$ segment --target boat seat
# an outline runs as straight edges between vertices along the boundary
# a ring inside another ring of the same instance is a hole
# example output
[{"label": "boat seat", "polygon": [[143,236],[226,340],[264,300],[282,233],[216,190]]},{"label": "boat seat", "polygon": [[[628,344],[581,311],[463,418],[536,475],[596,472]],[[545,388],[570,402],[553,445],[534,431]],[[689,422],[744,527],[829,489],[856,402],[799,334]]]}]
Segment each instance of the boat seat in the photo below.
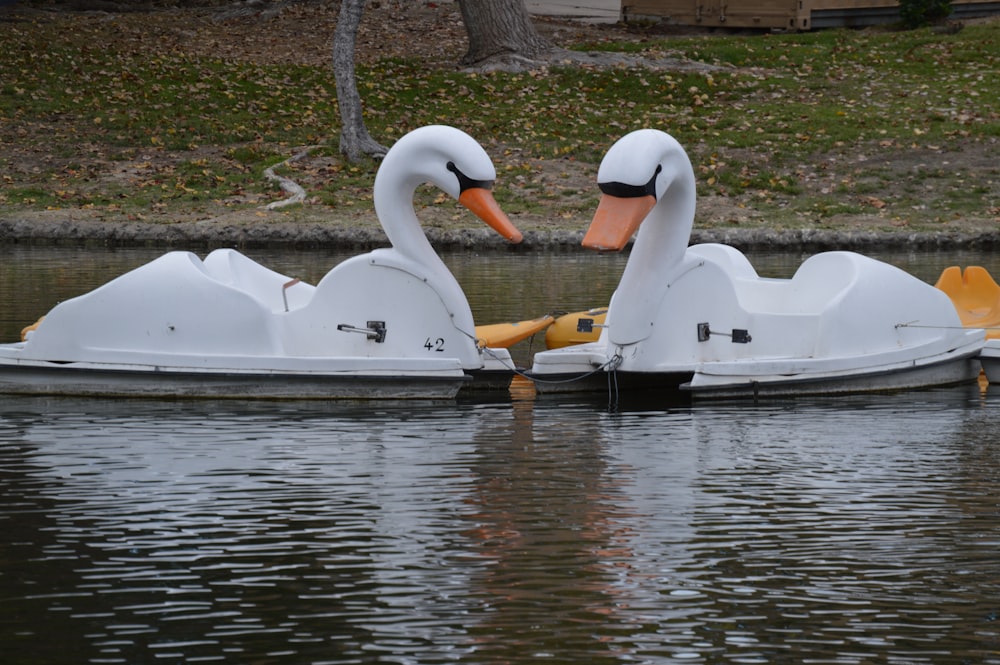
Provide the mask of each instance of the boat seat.
[{"label": "boat seat", "polygon": [[943,271],[935,286],[947,294],[954,304],[962,324],[967,327],[987,329],[986,338],[1000,339],[1000,287],[985,268],[978,266],[967,266],[964,271],[958,266],[950,266]]},{"label": "boat seat", "polygon": [[740,303],[747,311],[765,314],[818,315],[826,311],[836,299],[853,285],[859,277],[859,269],[853,257],[846,253],[828,252],[810,257],[799,268],[791,279],[754,278],[733,280]]},{"label": "boat seat", "polygon": [[809,258],[801,265],[792,279],[776,279],[759,277],[757,273],[743,253],[730,246],[713,243],[693,245],[688,250],[689,254],[703,259],[717,266],[727,275],[734,288],[739,303],[746,311],[761,314],[786,314],[800,316],[819,315],[860,277],[862,268],[856,256],[848,252],[825,252]]},{"label": "boat seat", "polygon": [[205,272],[221,283],[244,292],[259,300],[273,312],[282,312],[302,307],[310,301],[314,290],[312,286],[271,270],[235,250],[226,248],[213,251],[203,261]]}]

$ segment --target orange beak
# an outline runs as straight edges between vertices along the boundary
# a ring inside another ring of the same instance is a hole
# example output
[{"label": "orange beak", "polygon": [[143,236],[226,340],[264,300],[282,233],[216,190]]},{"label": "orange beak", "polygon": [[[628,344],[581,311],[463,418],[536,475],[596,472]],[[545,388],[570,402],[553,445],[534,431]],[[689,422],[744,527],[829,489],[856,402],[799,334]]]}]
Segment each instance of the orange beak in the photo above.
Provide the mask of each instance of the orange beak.
[{"label": "orange beak", "polygon": [[513,243],[520,243],[524,236],[512,223],[496,202],[490,190],[480,187],[472,187],[462,191],[459,197],[459,202],[501,235]]},{"label": "orange beak", "polygon": [[601,251],[620,250],[624,248],[656,203],[655,197],[651,195],[625,198],[603,194],[593,219],[582,243],[584,247]]}]

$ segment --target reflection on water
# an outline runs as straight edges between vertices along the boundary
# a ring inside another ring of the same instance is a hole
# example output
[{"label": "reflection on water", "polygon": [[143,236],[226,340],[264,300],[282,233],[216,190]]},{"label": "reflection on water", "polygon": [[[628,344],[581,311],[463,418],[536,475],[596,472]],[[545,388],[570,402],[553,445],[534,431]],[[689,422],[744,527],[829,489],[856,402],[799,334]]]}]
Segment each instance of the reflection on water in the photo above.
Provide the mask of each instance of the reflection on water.
[{"label": "reflection on water", "polygon": [[[0,397],[0,642],[4,663],[565,663],[699,662],[1000,663],[1000,582],[995,561],[1000,542],[1000,440],[995,423],[1000,393],[969,387],[902,394],[650,408],[628,405],[621,413],[607,413],[607,396],[592,401],[537,400],[519,389],[509,399],[451,404],[392,403],[176,402]],[[622,257],[509,254],[448,257],[480,320],[526,319],[550,308],[579,309],[608,298],[623,264]],[[56,303],[159,255],[160,251],[0,250],[0,292],[5,336]],[[282,271],[315,282],[338,257],[309,253],[254,256]],[[911,271],[930,282],[953,257],[919,257]],[[760,272],[787,275],[801,260],[776,256]]]},{"label": "reflection on water", "polygon": [[0,408],[0,461],[3,471],[3,648],[18,662],[410,662],[414,663],[714,662],[999,662],[1000,586],[995,564],[1000,535],[997,492],[1000,455],[994,424],[998,396],[964,388],[895,395],[609,413],[588,404],[556,404],[516,398],[505,403],[456,405],[169,402],[112,403],[95,400],[10,398]]}]

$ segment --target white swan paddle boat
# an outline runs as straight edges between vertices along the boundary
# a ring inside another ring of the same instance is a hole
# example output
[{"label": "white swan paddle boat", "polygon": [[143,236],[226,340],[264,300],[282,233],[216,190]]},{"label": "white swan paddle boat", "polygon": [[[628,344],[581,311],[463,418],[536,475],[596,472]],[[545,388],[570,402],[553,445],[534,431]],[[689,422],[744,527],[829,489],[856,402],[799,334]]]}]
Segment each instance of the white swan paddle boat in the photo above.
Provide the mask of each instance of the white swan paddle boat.
[{"label": "white swan paddle boat", "polygon": [[342,261],[313,286],[273,271],[230,249],[215,250],[203,260],[190,252],[173,251],[86,294],[57,304],[20,342],[0,345],[0,393],[136,396],[348,399],[398,398],[451,399],[479,373],[495,370],[506,388],[514,371],[506,349],[485,349],[477,343],[472,313],[464,292],[426,238],[412,205],[416,187],[428,181],[453,197],[514,243],[522,237],[496,203],[491,192],[495,169],[483,148],[466,134],[452,127],[430,126],[412,131],[393,145],[377,171],[374,187],[375,211],[392,246]]},{"label": "white swan paddle boat", "polygon": [[632,251],[596,341],[537,353],[529,374],[540,393],[608,389],[609,383],[622,391],[638,388],[679,391],[694,396],[747,396],[874,391],[934,386],[974,380],[980,370],[976,357],[984,343],[984,330],[963,328],[950,299],[943,292],[897,268],[853,252],[823,252],[806,260],[791,279],[762,279],[739,250],[720,244],[688,245],[696,207],[695,175],[683,147],[667,133],[647,129],[628,134],[611,147],[597,173],[603,196],[582,244],[597,250],[621,250],[638,228]]}]

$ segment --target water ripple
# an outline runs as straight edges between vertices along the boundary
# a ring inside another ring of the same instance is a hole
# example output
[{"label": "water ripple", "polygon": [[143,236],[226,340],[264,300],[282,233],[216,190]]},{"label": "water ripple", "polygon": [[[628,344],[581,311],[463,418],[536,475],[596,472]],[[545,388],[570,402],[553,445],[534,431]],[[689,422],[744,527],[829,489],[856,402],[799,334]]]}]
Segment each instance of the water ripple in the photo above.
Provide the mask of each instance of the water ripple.
[{"label": "water ripple", "polygon": [[3,546],[0,585],[7,652],[32,654],[32,662],[134,662],[521,663],[795,662],[886,663],[997,662],[1000,587],[993,562],[1000,535],[996,496],[1000,451],[991,421],[998,397],[959,390],[893,396],[607,413],[590,405],[515,402],[451,405],[322,405],[141,402],[138,406],[84,400],[14,399],[0,406]]}]

